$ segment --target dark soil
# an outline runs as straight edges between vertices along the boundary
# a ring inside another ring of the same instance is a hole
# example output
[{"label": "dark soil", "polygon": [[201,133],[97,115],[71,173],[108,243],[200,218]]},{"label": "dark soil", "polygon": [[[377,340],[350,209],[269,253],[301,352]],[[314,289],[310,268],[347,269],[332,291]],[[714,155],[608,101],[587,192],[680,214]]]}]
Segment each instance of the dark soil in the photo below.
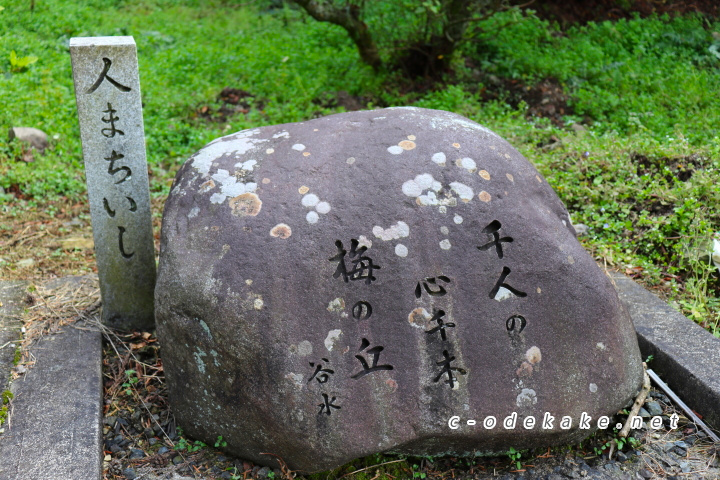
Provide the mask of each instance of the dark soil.
[{"label": "dark soil", "polygon": [[241,89],[232,87],[225,87],[218,95],[215,103],[211,104],[201,105],[191,114],[191,118],[199,118],[208,121],[223,123],[227,121],[229,117],[240,114],[248,114],[252,110],[263,111],[265,104],[263,101],[258,99],[251,93]]},{"label": "dark soil", "polygon": [[574,113],[571,105],[568,104],[570,97],[563,89],[562,85],[554,78],[547,78],[533,85],[527,85],[516,79],[500,78],[489,74],[485,79],[481,93],[483,100],[503,100],[514,108],[518,107],[521,102],[525,102],[528,106],[526,115],[528,118],[537,117],[548,118],[555,126],[564,127],[565,123],[563,117]]},{"label": "dark soil", "polygon": [[637,15],[642,18],[657,14],[682,15],[694,13],[700,13],[710,17],[716,18],[720,17],[720,3],[716,0],[682,0],[676,1],[654,0],[537,0],[526,8],[534,10],[539,17],[557,21],[564,27],[574,24],[582,24],[590,22],[599,22],[607,20],[618,20],[624,18],[632,18]]}]

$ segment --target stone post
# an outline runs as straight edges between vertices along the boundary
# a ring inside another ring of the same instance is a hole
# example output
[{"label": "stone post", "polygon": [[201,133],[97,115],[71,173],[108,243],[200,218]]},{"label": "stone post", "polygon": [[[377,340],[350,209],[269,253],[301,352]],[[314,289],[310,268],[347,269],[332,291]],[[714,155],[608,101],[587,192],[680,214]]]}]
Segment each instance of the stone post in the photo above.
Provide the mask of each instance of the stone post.
[{"label": "stone post", "polygon": [[103,307],[103,322],[109,326],[125,330],[138,329],[151,329],[154,324],[154,310],[153,301],[156,270],[141,100],[135,39],[128,36],[113,37],[79,37],[70,39],[70,49],[96,255]]}]

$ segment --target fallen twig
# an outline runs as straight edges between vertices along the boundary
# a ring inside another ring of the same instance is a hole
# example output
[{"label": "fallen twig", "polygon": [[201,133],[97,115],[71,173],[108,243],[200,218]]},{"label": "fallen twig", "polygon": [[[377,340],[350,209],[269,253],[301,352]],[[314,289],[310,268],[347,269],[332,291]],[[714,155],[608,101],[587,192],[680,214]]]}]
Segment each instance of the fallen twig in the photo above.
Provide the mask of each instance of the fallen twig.
[{"label": "fallen twig", "polygon": [[644,403],[651,386],[646,363],[643,361],[643,369],[644,375],[643,386],[635,401],[622,429],[619,433],[619,436],[624,438],[628,436],[631,426],[632,418],[638,415],[640,409]]}]

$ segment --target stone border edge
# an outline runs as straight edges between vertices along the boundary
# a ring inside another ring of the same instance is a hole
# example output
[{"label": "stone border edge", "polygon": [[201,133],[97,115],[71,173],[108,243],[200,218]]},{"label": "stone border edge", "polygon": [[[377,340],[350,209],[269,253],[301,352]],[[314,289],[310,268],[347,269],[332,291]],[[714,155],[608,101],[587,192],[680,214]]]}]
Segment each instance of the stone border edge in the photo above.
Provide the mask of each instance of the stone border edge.
[{"label": "stone border edge", "polygon": [[720,428],[720,377],[716,374],[720,361],[720,340],[691,320],[687,318],[664,301],[625,275],[613,272],[608,272],[621,301],[628,311],[633,321],[642,355],[646,358],[652,355],[653,359],[648,366],[658,373],[676,394],[707,423],[716,430]]}]

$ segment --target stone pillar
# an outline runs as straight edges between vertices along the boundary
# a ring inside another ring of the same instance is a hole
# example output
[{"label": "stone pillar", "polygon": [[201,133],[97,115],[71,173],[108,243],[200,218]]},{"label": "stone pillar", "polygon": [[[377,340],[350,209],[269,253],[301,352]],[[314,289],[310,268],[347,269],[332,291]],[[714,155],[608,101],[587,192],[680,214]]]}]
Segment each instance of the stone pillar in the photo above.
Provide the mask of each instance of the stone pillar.
[{"label": "stone pillar", "polygon": [[142,111],[135,40],[128,36],[112,37],[80,37],[70,39],[70,49],[94,239],[103,306],[103,322],[111,327],[123,329],[151,329],[154,325],[154,311],[153,300],[156,271]]}]

